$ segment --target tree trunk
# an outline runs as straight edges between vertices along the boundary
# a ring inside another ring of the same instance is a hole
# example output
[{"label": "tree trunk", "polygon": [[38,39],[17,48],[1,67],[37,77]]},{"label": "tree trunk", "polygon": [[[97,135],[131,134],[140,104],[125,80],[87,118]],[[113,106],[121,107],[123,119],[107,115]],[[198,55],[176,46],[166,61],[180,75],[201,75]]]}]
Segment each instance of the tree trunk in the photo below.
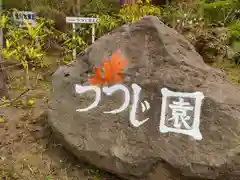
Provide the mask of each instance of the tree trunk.
[{"label": "tree trunk", "polygon": [[[8,97],[7,81],[7,78],[6,71],[3,67],[3,60],[4,62],[2,55],[2,49],[4,48],[3,31],[1,27],[0,28],[0,98],[5,97],[3,96]],[[1,6],[1,2],[0,4]]]},{"label": "tree trunk", "polygon": [[6,78],[6,73],[4,69],[3,70],[1,66],[0,73],[0,98],[4,97],[8,97],[8,91],[6,81],[7,81]]}]

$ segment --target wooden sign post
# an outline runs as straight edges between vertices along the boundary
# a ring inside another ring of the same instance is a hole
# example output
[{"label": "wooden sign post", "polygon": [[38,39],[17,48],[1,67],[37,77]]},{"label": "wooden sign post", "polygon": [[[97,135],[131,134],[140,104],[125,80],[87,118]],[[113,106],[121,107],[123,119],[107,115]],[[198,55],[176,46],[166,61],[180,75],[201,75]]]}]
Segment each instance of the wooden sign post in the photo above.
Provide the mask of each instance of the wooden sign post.
[{"label": "wooden sign post", "polygon": [[[76,37],[76,24],[93,24],[92,29],[92,43],[94,43],[95,39],[95,26],[94,24],[99,22],[99,19],[97,18],[80,17],[79,17],[66,17],[66,21],[67,23],[71,23],[72,24],[73,32],[73,38],[75,41]],[[76,58],[76,46],[73,50],[73,60],[77,59]]]}]

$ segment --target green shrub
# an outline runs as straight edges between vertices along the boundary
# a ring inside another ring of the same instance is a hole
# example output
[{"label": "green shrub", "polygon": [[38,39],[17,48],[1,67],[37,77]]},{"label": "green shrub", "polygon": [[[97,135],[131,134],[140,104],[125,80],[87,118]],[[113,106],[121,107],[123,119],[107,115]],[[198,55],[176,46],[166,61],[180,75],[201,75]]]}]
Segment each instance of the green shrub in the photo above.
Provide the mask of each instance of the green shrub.
[{"label": "green shrub", "polygon": [[16,4],[16,0],[3,0],[2,2],[4,9],[8,9],[7,10],[14,8],[21,10],[27,10],[30,6],[30,5],[29,1],[19,0],[18,0]]},{"label": "green shrub", "polygon": [[238,21],[234,23],[230,26],[231,39],[231,43],[233,43],[235,41],[240,41],[240,22]]},{"label": "green shrub", "polygon": [[65,19],[66,15],[65,13],[58,10],[50,7],[51,6],[37,6],[39,7],[35,7],[34,10],[37,14],[38,17],[44,17],[42,18],[53,20],[56,28],[64,32],[65,30],[66,32],[66,21]]},{"label": "green shrub", "polygon": [[228,29],[226,28],[214,28],[216,29],[211,29],[204,31],[198,35],[196,36],[196,40],[194,45],[198,53],[202,56],[204,61],[207,63],[212,63],[216,62],[221,61],[227,56],[227,45],[229,44],[229,40]]},{"label": "green shrub", "polygon": [[205,3],[203,4],[204,8],[204,15],[205,19],[209,21],[209,23],[221,23],[225,24],[230,22],[236,18],[236,11],[238,10],[239,2],[238,2],[235,0],[226,0],[224,1],[218,1],[211,3]]},{"label": "green shrub", "polygon": [[142,0],[139,0],[136,4],[132,5],[127,5],[129,4],[124,5],[120,10],[118,14],[113,15],[105,14],[93,14],[94,17],[96,17],[100,18],[100,23],[96,24],[97,28],[96,27],[97,32],[97,36],[99,37],[106,33],[111,31],[116,28],[124,24],[133,22],[141,19],[142,17],[150,15],[151,16],[159,16],[163,13],[162,8],[154,6],[150,4],[150,1],[145,2],[144,4]]},{"label": "green shrub", "polygon": [[240,65],[240,52],[239,52],[235,53],[235,54],[232,60],[233,60],[233,61],[236,65]]},{"label": "green shrub", "polygon": [[109,14],[109,15],[114,13],[116,14],[119,10],[119,2],[114,0],[93,0],[91,1],[82,7],[81,8],[81,14],[85,16],[88,16],[92,14]]},{"label": "green shrub", "polygon": [[156,6],[150,4],[150,1],[143,3],[144,2],[140,0],[140,1],[133,5],[129,5],[125,4],[120,10],[119,16],[123,23],[131,23],[138,20],[142,17],[147,16],[160,16],[162,12],[162,10],[160,7],[156,7]]},{"label": "green shrub", "polygon": [[232,59],[235,64],[239,65],[240,63],[240,22],[238,21],[237,21],[233,23],[229,26],[230,32],[230,44],[235,54],[233,58]]},{"label": "green shrub", "polygon": [[191,3],[183,2],[176,2],[178,3],[173,3],[170,5],[165,7],[162,15],[161,18],[165,24],[175,29],[180,33],[184,33],[184,32],[196,27],[199,28],[203,26],[204,25],[203,12],[202,4],[201,4],[198,2]]}]

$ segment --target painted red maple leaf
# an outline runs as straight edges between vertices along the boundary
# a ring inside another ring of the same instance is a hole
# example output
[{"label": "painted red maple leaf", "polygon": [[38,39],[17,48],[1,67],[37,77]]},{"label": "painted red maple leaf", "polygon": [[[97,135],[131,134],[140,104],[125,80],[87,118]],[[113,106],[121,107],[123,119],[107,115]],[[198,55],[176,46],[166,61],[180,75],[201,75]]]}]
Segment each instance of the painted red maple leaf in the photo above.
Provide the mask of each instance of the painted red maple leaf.
[{"label": "painted red maple leaf", "polygon": [[123,78],[122,74],[124,69],[127,65],[128,64],[127,60],[122,60],[120,57],[120,50],[118,50],[118,51],[114,53],[109,61],[108,61],[105,59],[104,58],[103,64],[103,68],[104,72],[103,73],[104,74],[102,77],[102,74],[101,68],[95,67],[95,70],[94,77],[90,78],[89,81],[90,84],[95,85],[114,84],[119,84],[123,82]]}]

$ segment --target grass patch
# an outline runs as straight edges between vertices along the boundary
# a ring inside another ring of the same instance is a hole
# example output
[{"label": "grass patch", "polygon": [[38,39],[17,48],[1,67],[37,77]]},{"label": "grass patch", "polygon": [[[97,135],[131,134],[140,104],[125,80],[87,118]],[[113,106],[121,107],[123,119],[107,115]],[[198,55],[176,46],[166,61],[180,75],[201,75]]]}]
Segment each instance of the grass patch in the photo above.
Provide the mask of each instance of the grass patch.
[{"label": "grass patch", "polygon": [[215,63],[212,65],[213,67],[218,68],[226,72],[229,78],[233,83],[234,84],[240,84],[240,65],[236,65],[235,63],[228,61],[222,61],[224,62]]}]

